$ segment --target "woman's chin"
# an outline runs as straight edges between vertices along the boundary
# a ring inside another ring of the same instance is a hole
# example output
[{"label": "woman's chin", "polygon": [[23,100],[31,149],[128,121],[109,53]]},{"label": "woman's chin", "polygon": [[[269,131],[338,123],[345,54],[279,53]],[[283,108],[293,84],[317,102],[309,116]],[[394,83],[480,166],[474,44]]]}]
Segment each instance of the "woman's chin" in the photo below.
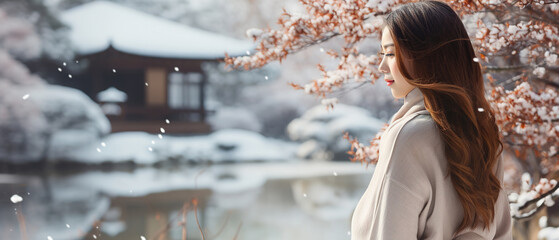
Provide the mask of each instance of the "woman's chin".
[{"label": "woman's chin", "polygon": [[393,97],[396,99],[400,99],[404,97],[404,96],[401,95],[403,94],[400,94],[392,88],[391,87],[391,92]]}]

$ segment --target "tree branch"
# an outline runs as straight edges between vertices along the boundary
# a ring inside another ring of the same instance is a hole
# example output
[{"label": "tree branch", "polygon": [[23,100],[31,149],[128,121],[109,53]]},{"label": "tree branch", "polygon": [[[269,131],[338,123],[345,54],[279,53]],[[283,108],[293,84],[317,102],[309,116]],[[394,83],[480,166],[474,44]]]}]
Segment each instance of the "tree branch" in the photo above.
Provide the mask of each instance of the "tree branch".
[{"label": "tree branch", "polygon": [[527,214],[523,214],[519,216],[514,214],[513,216],[512,214],[512,218],[516,220],[523,220],[528,219],[532,217],[542,209],[543,209],[544,204],[543,203],[539,205],[533,210]]},{"label": "tree branch", "polygon": [[559,89],[559,83],[554,82],[546,79],[539,78],[535,78],[535,80],[542,82],[547,85],[551,86],[557,89]]},{"label": "tree branch", "polygon": [[521,206],[517,209],[522,210],[526,208],[531,204],[536,203],[540,200],[551,194],[553,194],[558,188],[559,190],[559,182],[554,188],[547,192],[543,194],[538,197],[526,202]]},{"label": "tree branch", "polygon": [[511,66],[482,66],[486,71],[487,72],[495,72],[508,71],[522,69],[533,67],[530,65],[513,65]]}]

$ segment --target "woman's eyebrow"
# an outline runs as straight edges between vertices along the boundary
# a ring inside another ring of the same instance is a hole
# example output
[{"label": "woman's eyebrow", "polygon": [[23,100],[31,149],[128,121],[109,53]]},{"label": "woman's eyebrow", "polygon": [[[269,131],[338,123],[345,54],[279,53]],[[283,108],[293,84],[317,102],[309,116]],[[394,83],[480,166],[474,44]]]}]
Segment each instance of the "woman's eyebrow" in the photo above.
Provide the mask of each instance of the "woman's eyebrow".
[{"label": "woman's eyebrow", "polygon": [[384,45],[384,47],[382,47],[382,46],[381,44],[381,48],[387,48],[390,46],[394,46],[394,44],[393,43],[389,43],[389,44]]}]

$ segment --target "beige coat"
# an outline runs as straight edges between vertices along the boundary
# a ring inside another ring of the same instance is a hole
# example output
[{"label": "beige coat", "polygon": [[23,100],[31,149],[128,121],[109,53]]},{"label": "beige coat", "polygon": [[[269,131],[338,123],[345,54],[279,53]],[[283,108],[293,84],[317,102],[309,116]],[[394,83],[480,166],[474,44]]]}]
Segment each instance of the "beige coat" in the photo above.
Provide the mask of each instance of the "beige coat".
[{"label": "beige coat", "polygon": [[[380,144],[379,159],[368,187],[359,202],[353,214],[351,226],[351,240],[391,240],[424,239],[447,240],[452,239],[453,234],[463,219],[463,210],[457,194],[449,178],[445,178],[447,166],[447,162],[444,156],[444,144],[435,123],[425,108],[422,93],[418,88],[414,88],[404,99],[404,104],[397,113],[393,116],[389,126],[382,135]],[[505,191],[502,189],[495,206],[495,217],[490,229],[482,231],[481,227],[462,231],[455,239],[504,239],[511,240],[512,228],[509,204]],[[502,185],[503,173],[501,157],[494,170]]]}]

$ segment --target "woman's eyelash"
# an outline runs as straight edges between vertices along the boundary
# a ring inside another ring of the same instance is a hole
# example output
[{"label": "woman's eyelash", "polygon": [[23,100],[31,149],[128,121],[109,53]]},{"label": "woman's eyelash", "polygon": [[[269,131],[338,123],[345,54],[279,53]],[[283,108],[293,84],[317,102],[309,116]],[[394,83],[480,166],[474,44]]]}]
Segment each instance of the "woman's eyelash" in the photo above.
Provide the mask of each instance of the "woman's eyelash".
[{"label": "woman's eyelash", "polygon": [[392,53],[386,53],[386,54],[382,52],[381,53],[380,51],[379,56],[385,56],[383,55],[390,56],[394,56],[394,54]]}]

